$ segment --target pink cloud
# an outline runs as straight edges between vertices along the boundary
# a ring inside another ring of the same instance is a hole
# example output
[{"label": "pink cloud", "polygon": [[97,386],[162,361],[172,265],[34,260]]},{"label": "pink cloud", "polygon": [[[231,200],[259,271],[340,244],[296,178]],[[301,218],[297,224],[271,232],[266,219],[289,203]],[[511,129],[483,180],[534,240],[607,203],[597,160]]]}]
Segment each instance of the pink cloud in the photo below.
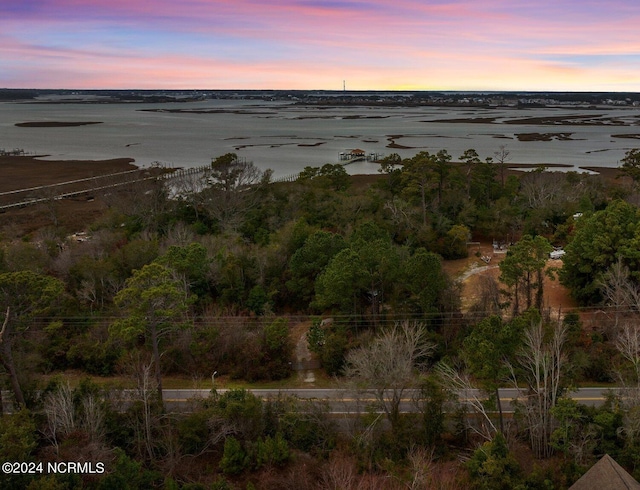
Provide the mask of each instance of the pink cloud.
[{"label": "pink cloud", "polygon": [[306,88],[339,87],[341,79],[348,78],[352,88],[383,88],[407,86],[429,88],[490,89],[527,88],[527,84],[559,86],[564,83],[585,89],[585,77],[603,84],[608,77],[637,81],[639,62],[621,68],[615,56],[638,56],[640,45],[637,34],[640,9],[632,0],[613,0],[616,5],[610,8],[591,2],[541,0],[535,4],[494,0],[483,2],[398,0],[394,2],[354,0],[342,2],[327,0],[238,1],[206,0],[25,0],[0,7],[4,27],[0,35],[0,65],[12,68],[0,73],[0,85],[60,80],[60,87],[81,83],[83,87],[155,87],[160,86],[230,88]]}]

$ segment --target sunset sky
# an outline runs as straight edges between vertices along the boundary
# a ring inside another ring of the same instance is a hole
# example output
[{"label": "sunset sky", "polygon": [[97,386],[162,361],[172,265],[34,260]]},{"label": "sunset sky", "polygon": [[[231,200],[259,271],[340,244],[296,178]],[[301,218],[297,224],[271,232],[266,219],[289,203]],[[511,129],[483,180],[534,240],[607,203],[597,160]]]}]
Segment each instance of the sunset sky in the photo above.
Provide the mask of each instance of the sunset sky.
[{"label": "sunset sky", "polygon": [[350,90],[489,90],[640,91],[640,3],[636,0],[524,0],[453,1],[413,0],[327,0],[0,0],[0,87],[17,88],[311,89],[342,90],[343,79]]}]

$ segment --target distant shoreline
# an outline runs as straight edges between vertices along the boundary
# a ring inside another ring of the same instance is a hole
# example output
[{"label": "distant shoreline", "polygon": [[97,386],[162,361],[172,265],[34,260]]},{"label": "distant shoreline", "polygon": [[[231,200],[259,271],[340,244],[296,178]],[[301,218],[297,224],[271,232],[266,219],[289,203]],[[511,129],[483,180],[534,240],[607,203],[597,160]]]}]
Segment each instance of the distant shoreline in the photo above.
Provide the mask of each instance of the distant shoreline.
[{"label": "distant shoreline", "polygon": [[575,109],[602,106],[640,106],[640,92],[586,92],[474,90],[470,91],[444,90],[437,91],[427,90],[366,90],[264,89],[132,89],[125,90],[111,89],[78,90],[64,89],[5,89],[0,89],[0,101],[58,104],[63,103],[128,103],[199,102],[216,99],[253,100],[260,101],[280,101],[297,104],[323,106],[355,106],[359,105],[376,106],[412,106],[421,105],[479,107],[512,107],[531,108],[564,106]]},{"label": "distant shoreline", "polygon": [[[103,160],[41,160],[48,155],[31,155],[27,156],[0,156],[0,170],[5,178],[0,181],[0,192],[31,187],[38,185],[56,184],[64,181],[126,171],[138,168],[133,158],[118,158]],[[562,171],[575,168],[574,165],[554,163],[506,163],[506,167],[512,172],[519,172],[540,168]],[[619,168],[586,165],[577,167],[578,171],[587,171],[596,173],[606,178],[611,179],[617,178],[620,174]],[[380,174],[372,173],[371,176],[380,176]]]}]

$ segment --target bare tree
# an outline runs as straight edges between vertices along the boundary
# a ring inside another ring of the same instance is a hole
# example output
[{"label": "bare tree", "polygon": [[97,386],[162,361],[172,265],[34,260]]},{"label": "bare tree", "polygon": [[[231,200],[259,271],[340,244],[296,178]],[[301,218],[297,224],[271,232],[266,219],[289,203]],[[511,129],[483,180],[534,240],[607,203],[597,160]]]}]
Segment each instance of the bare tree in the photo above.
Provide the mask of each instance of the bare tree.
[{"label": "bare tree", "polygon": [[509,161],[510,152],[505,145],[501,145],[498,150],[499,151],[494,152],[495,160],[499,166],[501,182],[501,186],[504,190],[505,182],[506,166],[508,159]]},{"label": "bare tree", "polygon": [[92,441],[102,441],[105,429],[104,425],[105,419],[105,411],[101,401],[95,394],[87,394],[82,398],[81,405],[81,411],[80,424]]},{"label": "bare tree", "polygon": [[489,442],[499,430],[492,419],[488,405],[488,398],[484,392],[476,387],[468,374],[459,370],[444,362],[441,362],[436,365],[436,371],[443,385],[448,390],[464,401],[466,406],[471,408],[477,417],[466,417],[467,429]]},{"label": "bare tree", "polygon": [[433,470],[433,450],[430,451],[424,448],[417,448],[413,447],[410,451],[408,455],[410,480],[405,485],[407,489],[413,490],[417,490],[426,488],[431,479],[430,477]]},{"label": "bare tree", "polygon": [[[44,415],[46,416],[46,423],[43,433],[49,440],[56,456],[62,460],[69,459],[70,455],[77,461],[104,461],[110,457],[111,450],[104,444],[105,428],[105,403],[100,394],[88,392],[83,393],[82,390],[73,390],[68,382],[58,386],[55,390],[48,393],[43,400]],[[68,440],[73,440],[73,444],[69,444]]]},{"label": "bare tree", "polygon": [[153,375],[154,370],[153,367],[154,361],[148,358],[139,352],[130,353],[127,360],[128,368],[133,372],[136,383],[136,388],[131,394],[131,402],[139,405],[140,410],[134,411],[130,411],[135,438],[138,445],[138,450],[141,456],[145,453],[152,462],[155,458],[155,435],[159,423],[159,419],[157,415],[158,398],[156,393],[157,387]]},{"label": "bare tree", "polygon": [[99,294],[97,284],[95,278],[81,280],[80,286],[76,294],[79,300],[85,304],[89,305],[91,313],[93,311],[94,305],[98,305],[99,308],[103,307],[104,303],[103,300],[103,296]]},{"label": "bare tree", "polygon": [[[633,371],[633,377],[632,384],[640,388],[640,327],[633,322],[628,322],[624,324],[615,341],[615,346],[625,359],[631,364]],[[629,384],[627,381],[625,385]]]},{"label": "bare tree", "polygon": [[564,345],[567,337],[567,326],[560,322],[549,327],[553,330],[549,333],[541,321],[535,321],[524,331],[524,345],[518,356],[518,361],[528,387],[528,392],[524,403],[515,402],[526,421],[532,449],[536,457],[547,457],[552,454],[551,435],[554,429],[554,422],[551,411],[556,405],[563,389],[562,378],[565,361]]},{"label": "bare tree", "polygon": [[633,322],[625,322],[618,333],[615,343],[617,349],[630,366],[630,370],[624,366],[618,366],[616,373],[622,387],[618,393],[617,398],[624,413],[622,427],[618,429],[621,435],[624,435],[627,444],[634,444],[640,436],[640,328]]},{"label": "bare tree", "polygon": [[626,369],[622,365],[617,371],[617,375],[622,388],[619,393],[620,402],[624,410],[623,427],[622,429],[628,442],[637,439],[640,435],[640,326],[635,322],[628,321],[624,323],[615,340],[615,347],[626,361],[631,369]]},{"label": "bare tree", "polygon": [[605,299],[604,300],[606,305],[612,307],[614,311],[614,328],[618,330],[620,318],[626,314],[637,313],[640,308],[640,288],[631,279],[630,271],[623,263],[620,256],[618,260],[609,267],[603,275],[599,282],[600,290]]},{"label": "bare tree", "polygon": [[198,171],[194,169],[190,169],[177,172],[168,180],[173,194],[177,199],[182,201],[193,209],[196,219],[199,219],[199,209],[202,203],[202,192],[207,186],[208,173]]},{"label": "bare tree", "polygon": [[521,194],[526,201],[528,208],[537,209],[565,199],[566,195],[563,191],[564,179],[555,173],[537,169],[527,173],[521,178]]},{"label": "bare tree", "polygon": [[169,227],[167,231],[166,236],[162,244],[162,248],[167,248],[173,245],[185,246],[196,241],[196,235],[191,228],[186,225],[182,222],[179,222]]},{"label": "bare tree", "polygon": [[73,393],[68,382],[58,387],[55,391],[48,393],[44,401],[44,410],[47,420],[47,435],[58,452],[59,444],[58,438],[67,436],[75,430],[77,426],[76,413],[74,406]]},{"label": "bare tree", "polygon": [[330,459],[326,465],[321,477],[322,483],[322,487],[327,489],[344,490],[354,489],[358,478],[358,472],[356,462],[351,458],[344,455],[340,455]]},{"label": "bare tree", "polygon": [[425,341],[426,328],[422,323],[404,321],[385,331],[373,340],[370,345],[359,348],[350,352],[346,359],[345,376],[352,381],[361,389],[373,391],[378,406],[386,415],[393,428],[396,428],[400,420],[400,405],[404,391],[414,386],[417,380],[417,373],[425,369],[427,360],[435,348],[435,344]]},{"label": "bare tree", "polygon": [[397,196],[393,196],[393,198],[384,202],[384,208],[389,214],[392,223],[396,229],[413,229],[416,219],[416,213],[412,206],[405,200]]}]

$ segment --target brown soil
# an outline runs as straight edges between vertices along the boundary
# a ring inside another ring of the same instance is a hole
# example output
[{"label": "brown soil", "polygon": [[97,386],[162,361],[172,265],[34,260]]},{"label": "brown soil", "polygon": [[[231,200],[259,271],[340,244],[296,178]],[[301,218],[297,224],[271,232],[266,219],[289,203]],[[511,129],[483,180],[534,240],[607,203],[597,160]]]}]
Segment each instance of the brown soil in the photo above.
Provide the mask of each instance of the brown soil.
[{"label": "brown soil", "polygon": [[[454,279],[461,279],[462,287],[463,311],[469,309],[479,298],[481,290],[481,277],[490,276],[497,280],[500,274],[499,265],[507,253],[494,253],[493,247],[490,242],[480,242],[480,245],[469,245],[469,258],[444,262],[444,269]],[[551,315],[577,307],[576,301],[572,299],[567,288],[561,285],[557,279],[546,278],[544,285],[544,301],[545,307],[550,309]],[[562,260],[550,260],[546,263],[548,268],[562,268]],[[492,257],[488,264],[475,255],[478,251],[481,256]]]},{"label": "brown soil", "polygon": [[0,192],[22,189],[38,186],[54,184],[67,181],[132,170],[137,168],[133,163],[134,159],[124,158],[96,161],[87,161],[69,160],[61,161],[39,160],[37,156],[0,156],[0,169],[4,177],[0,182]]},{"label": "brown soil", "polygon": [[584,166],[579,168],[598,173],[603,179],[609,182],[616,182],[620,183],[620,180],[624,175],[619,168],[599,167],[595,166]]},{"label": "brown soil", "polygon": [[[99,161],[47,161],[28,156],[1,156],[0,167],[3,177],[0,181],[0,192],[4,192],[54,184],[137,169],[132,159],[125,158]],[[39,204],[22,208],[13,208],[0,213],[0,233],[7,239],[19,238],[34,232],[41,228],[53,226],[52,209],[43,204]],[[70,232],[83,230],[103,213],[106,208],[99,195],[55,200],[55,211],[59,226]]]},{"label": "brown soil", "polygon": [[355,175],[351,176],[351,183],[354,188],[359,189],[369,186],[387,177],[383,174],[377,173],[379,174],[369,174]]}]

